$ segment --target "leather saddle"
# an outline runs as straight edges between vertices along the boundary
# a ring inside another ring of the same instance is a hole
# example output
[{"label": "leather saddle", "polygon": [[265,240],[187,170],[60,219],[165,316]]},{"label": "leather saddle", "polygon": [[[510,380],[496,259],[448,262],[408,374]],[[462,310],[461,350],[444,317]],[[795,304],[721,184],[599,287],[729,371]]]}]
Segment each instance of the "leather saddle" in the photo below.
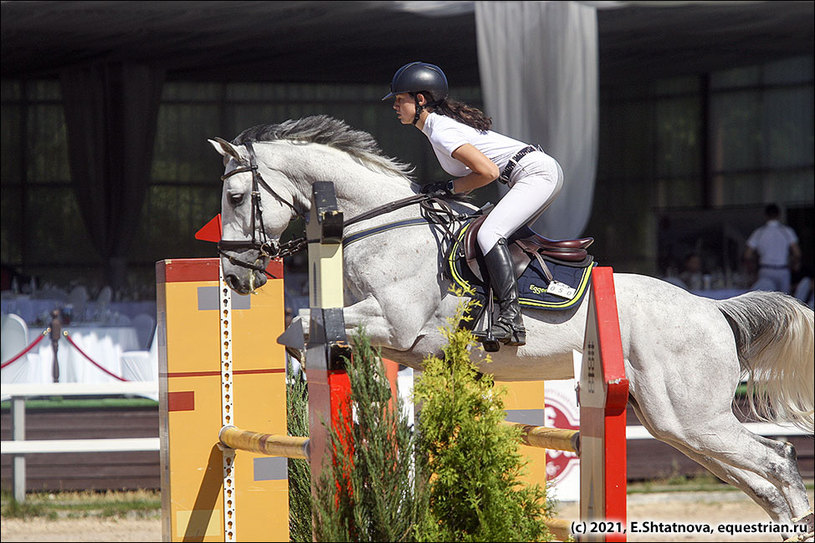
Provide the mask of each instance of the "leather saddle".
[{"label": "leather saddle", "polygon": [[[533,257],[537,259],[548,279],[552,280],[551,273],[543,258],[544,256],[556,261],[561,261],[574,266],[586,261],[589,256],[586,249],[595,241],[593,237],[562,240],[552,240],[539,235],[529,228],[524,226],[508,238],[508,246],[512,259],[516,278],[521,276]],[[464,259],[469,269],[480,281],[485,281],[479,262],[481,258],[481,252],[476,239],[478,231],[488,215],[484,214],[480,217],[474,219],[465,233],[461,243],[464,253]]]}]

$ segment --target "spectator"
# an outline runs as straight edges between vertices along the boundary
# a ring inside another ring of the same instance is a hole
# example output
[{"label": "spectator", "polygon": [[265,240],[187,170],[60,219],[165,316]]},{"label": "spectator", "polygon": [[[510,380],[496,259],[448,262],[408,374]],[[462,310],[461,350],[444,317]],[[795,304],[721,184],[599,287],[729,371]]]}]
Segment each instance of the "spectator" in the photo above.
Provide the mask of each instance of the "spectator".
[{"label": "spectator", "polygon": [[746,243],[745,261],[752,264],[757,258],[758,270],[758,277],[751,289],[756,290],[774,290],[789,294],[791,286],[791,271],[797,270],[800,263],[801,252],[798,243],[798,238],[794,230],[779,221],[780,211],[776,204],[768,204],[765,209],[766,223],[751,234]]}]

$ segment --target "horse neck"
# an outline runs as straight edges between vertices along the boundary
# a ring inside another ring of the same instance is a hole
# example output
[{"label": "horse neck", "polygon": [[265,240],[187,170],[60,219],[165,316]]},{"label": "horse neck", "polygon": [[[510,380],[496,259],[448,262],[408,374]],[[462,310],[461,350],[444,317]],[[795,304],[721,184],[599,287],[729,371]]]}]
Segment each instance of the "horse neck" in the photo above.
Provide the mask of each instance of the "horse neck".
[{"label": "horse neck", "polygon": [[339,207],[348,218],[415,193],[411,186],[410,180],[396,172],[386,171],[353,156],[346,152],[319,144],[308,144],[299,146],[289,145],[288,151],[297,156],[289,156],[284,162],[288,176],[306,207],[310,208],[312,183],[318,181],[328,181],[334,184]]}]

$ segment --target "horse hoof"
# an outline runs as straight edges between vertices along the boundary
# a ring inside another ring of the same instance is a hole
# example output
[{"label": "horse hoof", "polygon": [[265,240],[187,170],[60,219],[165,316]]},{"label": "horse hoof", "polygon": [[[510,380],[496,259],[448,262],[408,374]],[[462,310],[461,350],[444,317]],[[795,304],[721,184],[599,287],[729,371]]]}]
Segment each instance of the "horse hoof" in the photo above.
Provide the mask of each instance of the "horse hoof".
[{"label": "horse hoof", "polygon": [[806,534],[801,534],[784,540],[784,543],[802,542],[807,541],[812,541],[815,536],[815,532],[810,532]]},{"label": "horse hoof", "polygon": [[811,541],[815,540],[815,531],[812,530],[813,526],[813,520],[815,519],[815,515],[811,509],[810,511],[799,517],[791,519],[794,524],[802,524],[809,530],[808,533],[803,533],[786,540],[791,542],[796,541]]},{"label": "horse hoof", "polygon": [[810,511],[801,516],[797,518],[792,518],[792,522],[797,524],[798,523],[805,522],[808,524],[813,522],[813,517],[815,517],[815,512],[814,514],[812,509]]}]

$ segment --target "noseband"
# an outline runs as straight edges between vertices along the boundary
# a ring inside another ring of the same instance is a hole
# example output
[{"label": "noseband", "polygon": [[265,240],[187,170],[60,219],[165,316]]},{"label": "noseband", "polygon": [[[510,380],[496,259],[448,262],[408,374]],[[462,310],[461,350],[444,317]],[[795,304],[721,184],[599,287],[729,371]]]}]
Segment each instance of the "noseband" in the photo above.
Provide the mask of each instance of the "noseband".
[{"label": "noseband", "polygon": [[289,206],[298,216],[303,216],[293,205],[283,198],[267,183],[263,179],[258,169],[254,150],[251,142],[245,142],[244,145],[248,151],[249,163],[244,163],[239,167],[223,175],[220,179],[224,181],[233,175],[248,172],[252,172],[251,208],[251,240],[227,240],[221,239],[218,244],[219,254],[226,258],[234,265],[269,274],[263,266],[243,261],[225,252],[245,249],[255,250],[259,253],[257,259],[281,256],[281,248],[274,242],[270,242],[267,238],[263,221],[260,188],[260,184],[279,200]]}]

